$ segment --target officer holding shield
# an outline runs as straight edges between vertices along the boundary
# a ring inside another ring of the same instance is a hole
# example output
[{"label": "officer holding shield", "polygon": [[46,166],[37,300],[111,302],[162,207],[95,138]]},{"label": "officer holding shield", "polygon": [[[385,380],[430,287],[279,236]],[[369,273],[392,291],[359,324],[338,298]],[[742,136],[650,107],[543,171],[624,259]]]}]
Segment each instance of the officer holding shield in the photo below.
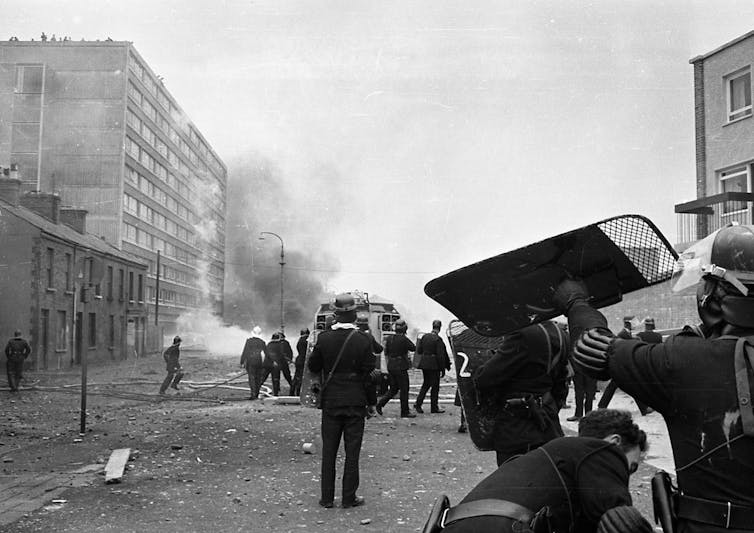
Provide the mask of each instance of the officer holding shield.
[{"label": "officer holding shield", "polygon": [[749,337],[754,336],[754,226],[725,226],[690,248],[680,258],[673,276],[675,291],[695,284],[698,312],[703,324],[698,328],[688,328],[662,343],[647,343],[639,339],[627,340],[616,338],[608,328],[606,318],[588,303],[589,295],[583,282],[568,279],[561,283],[554,295],[555,301],[567,316],[574,342],[574,363],[597,379],[612,378],[621,389],[658,411],[665,419],[673,449],[678,483],[677,530],[682,533],[726,531],[754,531],[754,415],[751,404],[751,388],[753,354],[746,349]]}]

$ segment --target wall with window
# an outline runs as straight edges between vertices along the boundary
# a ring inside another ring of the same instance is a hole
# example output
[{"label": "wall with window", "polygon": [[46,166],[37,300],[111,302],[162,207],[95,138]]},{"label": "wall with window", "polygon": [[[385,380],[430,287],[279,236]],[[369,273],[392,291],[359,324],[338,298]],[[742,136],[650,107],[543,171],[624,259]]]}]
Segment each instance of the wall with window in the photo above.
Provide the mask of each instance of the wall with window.
[{"label": "wall with window", "polygon": [[[751,192],[751,166],[754,162],[754,116],[752,112],[752,86],[751,79],[754,74],[754,37],[749,37],[703,59],[704,77],[704,117],[706,162],[705,167],[706,183],[705,187],[707,196],[729,191]],[[720,207],[726,212],[721,216],[734,216],[744,206],[732,204]]]}]

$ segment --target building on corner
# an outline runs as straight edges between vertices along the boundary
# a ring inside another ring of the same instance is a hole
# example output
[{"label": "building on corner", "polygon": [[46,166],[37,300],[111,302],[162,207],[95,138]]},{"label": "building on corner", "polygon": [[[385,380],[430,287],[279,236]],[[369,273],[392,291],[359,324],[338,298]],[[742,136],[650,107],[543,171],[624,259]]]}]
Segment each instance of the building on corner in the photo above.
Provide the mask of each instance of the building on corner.
[{"label": "building on corner", "polygon": [[754,62],[754,31],[751,31],[707,53],[695,57],[690,60],[694,75],[694,102],[696,157],[696,199],[674,206],[678,217],[678,239],[681,249],[730,222],[752,224],[752,172],[754,164],[754,119],[752,115],[752,66]]},{"label": "building on corner", "polygon": [[87,214],[84,210],[62,206],[60,197],[49,193],[21,192],[21,182],[17,179],[0,177],[0,293],[2,300],[0,307],[0,339],[8,339],[17,328],[30,342],[33,351],[27,364],[37,370],[52,370],[66,368],[81,361],[85,353],[88,360],[123,359],[145,355],[147,307],[144,301],[144,290],[148,266],[137,257],[116,248],[97,236],[87,233]]},{"label": "building on corner", "polygon": [[147,327],[148,342],[153,349],[161,347],[163,338],[174,334],[178,317],[189,310],[208,309],[217,316],[222,314],[225,246],[226,166],[130,42],[104,41],[11,41],[0,43],[0,168],[13,169],[21,182],[21,193],[33,191],[59,195],[66,203],[87,211],[87,229],[110,245],[138,258],[147,265],[143,299],[150,315]]}]

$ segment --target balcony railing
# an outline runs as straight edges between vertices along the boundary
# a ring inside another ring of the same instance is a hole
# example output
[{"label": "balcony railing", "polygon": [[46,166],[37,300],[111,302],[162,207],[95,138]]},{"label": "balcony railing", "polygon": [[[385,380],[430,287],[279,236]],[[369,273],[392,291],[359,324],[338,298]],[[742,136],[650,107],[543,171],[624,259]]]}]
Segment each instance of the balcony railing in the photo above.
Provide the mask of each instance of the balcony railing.
[{"label": "balcony railing", "polygon": [[704,237],[731,222],[736,222],[742,224],[752,224],[752,204],[754,204],[754,193],[726,192],[680,204],[675,205],[675,212],[678,216],[677,221],[677,233],[678,245],[690,244]]}]

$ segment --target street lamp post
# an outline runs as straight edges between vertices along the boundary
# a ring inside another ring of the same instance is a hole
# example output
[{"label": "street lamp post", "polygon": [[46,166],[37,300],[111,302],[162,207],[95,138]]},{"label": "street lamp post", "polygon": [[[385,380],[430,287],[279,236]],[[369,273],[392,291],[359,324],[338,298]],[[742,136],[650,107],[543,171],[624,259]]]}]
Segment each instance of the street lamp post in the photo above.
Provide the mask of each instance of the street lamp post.
[{"label": "street lamp post", "polygon": [[285,323],[284,316],[284,267],[285,263],[284,248],[284,243],[282,238],[278,234],[271,232],[260,232],[259,240],[265,240],[263,235],[271,235],[277,238],[280,242],[280,268],[281,266],[280,275],[280,332],[284,334],[284,327]]}]

